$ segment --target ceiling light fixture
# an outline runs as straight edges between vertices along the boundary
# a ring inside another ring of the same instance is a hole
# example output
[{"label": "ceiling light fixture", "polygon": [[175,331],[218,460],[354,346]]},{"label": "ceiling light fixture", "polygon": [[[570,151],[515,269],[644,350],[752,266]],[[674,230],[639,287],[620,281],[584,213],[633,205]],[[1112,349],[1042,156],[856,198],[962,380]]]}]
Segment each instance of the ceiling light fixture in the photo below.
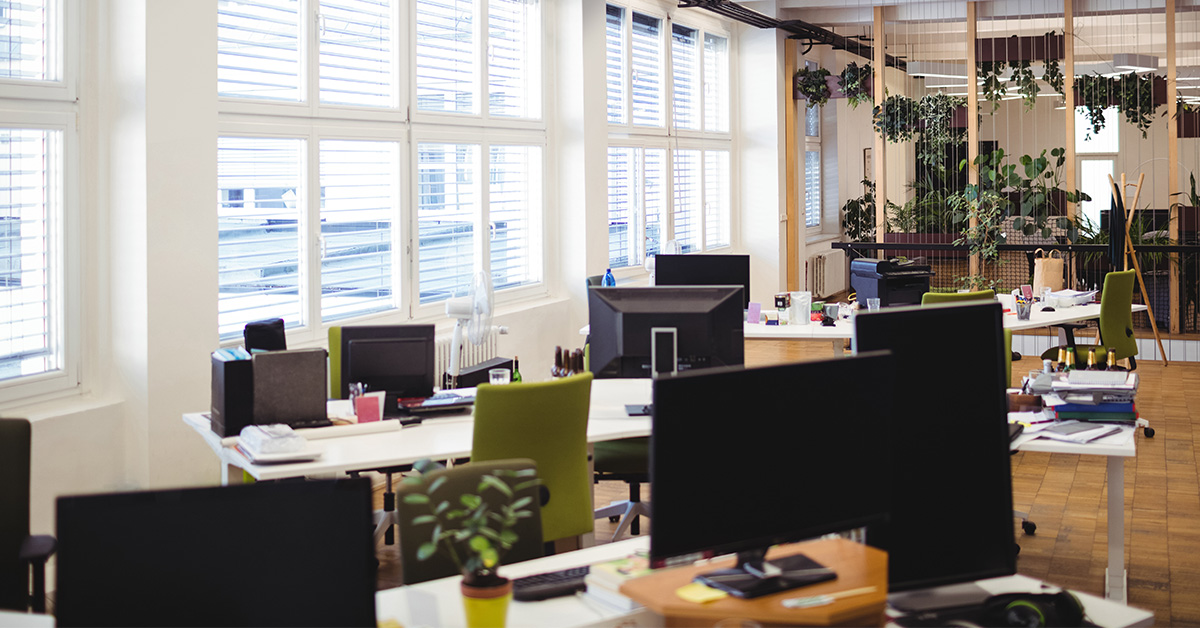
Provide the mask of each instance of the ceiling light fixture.
[{"label": "ceiling light fixture", "polygon": [[1159,60],[1157,56],[1126,53],[1119,53],[1114,55],[1113,60],[1113,65],[1115,69],[1137,72],[1146,72],[1158,70],[1158,62]]},{"label": "ceiling light fixture", "polygon": [[967,69],[965,64],[930,61],[910,61],[907,66],[907,72],[910,76],[966,79],[967,75]]}]

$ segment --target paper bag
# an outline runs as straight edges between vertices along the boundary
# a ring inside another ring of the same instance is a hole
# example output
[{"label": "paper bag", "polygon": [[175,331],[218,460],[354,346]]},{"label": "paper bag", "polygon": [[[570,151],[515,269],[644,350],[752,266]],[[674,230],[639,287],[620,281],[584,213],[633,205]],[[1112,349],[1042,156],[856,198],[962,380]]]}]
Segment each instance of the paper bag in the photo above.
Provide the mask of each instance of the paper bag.
[{"label": "paper bag", "polygon": [[1052,250],[1048,255],[1039,247],[1035,252],[1033,286],[1035,295],[1041,295],[1043,288],[1048,288],[1052,291],[1062,290],[1064,286],[1063,272],[1064,268],[1064,261],[1058,251]]}]

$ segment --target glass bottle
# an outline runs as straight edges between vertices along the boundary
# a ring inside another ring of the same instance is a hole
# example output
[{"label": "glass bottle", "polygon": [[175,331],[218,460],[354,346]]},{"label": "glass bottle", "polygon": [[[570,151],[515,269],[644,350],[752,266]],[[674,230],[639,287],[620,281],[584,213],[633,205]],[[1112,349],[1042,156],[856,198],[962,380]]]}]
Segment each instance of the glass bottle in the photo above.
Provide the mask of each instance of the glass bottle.
[{"label": "glass bottle", "polygon": [[1073,347],[1066,347],[1066,370],[1068,371],[1076,369],[1075,356],[1075,351]]},{"label": "glass bottle", "polygon": [[563,352],[561,346],[556,346],[554,356],[554,365],[552,366],[551,375],[553,377],[561,377],[563,374]]},{"label": "glass bottle", "polygon": [[1108,350],[1108,370],[1115,371],[1123,371],[1127,369],[1118,365],[1117,364],[1114,350]]},{"label": "glass bottle", "polygon": [[1066,352],[1065,348],[1060,346],[1058,352],[1058,357],[1056,363],[1056,372],[1062,372],[1066,370]]},{"label": "glass bottle", "polygon": [[522,377],[519,370],[519,357],[514,355],[511,382],[522,382]]},{"label": "glass bottle", "polygon": [[1090,348],[1088,352],[1086,370],[1097,370],[1098,366],[1096,364],[1096,352],[1095,348]]}]

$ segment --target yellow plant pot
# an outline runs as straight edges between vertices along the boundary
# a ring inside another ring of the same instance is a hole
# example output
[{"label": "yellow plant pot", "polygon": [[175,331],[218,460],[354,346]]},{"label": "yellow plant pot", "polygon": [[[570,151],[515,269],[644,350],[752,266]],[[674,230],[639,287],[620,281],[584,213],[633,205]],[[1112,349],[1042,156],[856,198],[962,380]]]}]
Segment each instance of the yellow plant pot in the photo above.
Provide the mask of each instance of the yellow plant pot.
[{"label": "yellow plant pot", "polygon": [[512,583],[509,579],[504,584],[491,587],[478,587],[470,586],[464,583],[460,585],[466,619],[466,625],[470,628],[503,628],[506,623],[507,611],[512,595]]}]

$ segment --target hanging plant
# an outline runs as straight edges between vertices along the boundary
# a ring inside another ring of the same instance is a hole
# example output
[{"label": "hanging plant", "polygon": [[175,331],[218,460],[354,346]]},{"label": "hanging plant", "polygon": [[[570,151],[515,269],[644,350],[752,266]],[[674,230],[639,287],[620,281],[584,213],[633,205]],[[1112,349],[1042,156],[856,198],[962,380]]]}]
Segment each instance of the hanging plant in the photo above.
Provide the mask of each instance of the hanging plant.
[{"label": "hanging plant", "polygon": [[1013,70],[1011,81],[1016,87],[1017,92],[1021,95],[1024,100],[1026,109],[1031,110],[1036,104],[1037,96],[1040,90],[1031,68],[1031,62],[1027,60],[1013,62],[1012,66]]},{"label": "hanging plant", "polygon": [[1058,59],[1051,58],[1044,61],[1044,71],[1042,79],[1047,83],[1061,96],[1065,96],[1064,87],[1064,78],[1059,63]]},{"label": "hanging plant", "polygon": [[1091,129],[1089,137],[1103,129],[1106,123],[1104,109],[1115,105],[1123,114],[1127,122],[1136,126],[1145,138],[1157,107],[1154,103],[1154,74],[1148,74],[1140,76],[1134,73],[1127,73],[1116,77],[1107,77],[1097,74],[1085,75],[1077,78],[1075,84],[1079,97],[1079,106],[1085,107]]},{"label": "hanging plant", "polygon": [[945,170],[944,159],[948,145],[961,141],[965,133],[965,129],[953,127],[954,116],[957,109],[966,105],[966,99],[961,97],[951,97],[942,92],[937,92],[923,96],[917,104],[916,113],[925,124],[921,133],[924,145],[918,154],[918,159],[940,174]]},{"label": "hanging plant", "polygon": [[825,105],[831,95],[825,78],[831,75],[829,71],[823,68],[812,70],[801,68],[794,73],[794,89],[808,101],[808,107]]},{"label": "hanging plant", "polygon": [[1005,83],[1000,77],[1008,64],[1002,60],[987,62],[978,63],[978,77],[981,82],[981,89],[985,99],[992,104],[992,112],[996,111],[999,107],[1000,100],[1006,95]]},{"label": "hanging plant", "polygon": [[913,136],[919,116],[917,109],[917,101],[902,95],[891,95],[881,105],[873,108],[873,125],[877,132],[884,137],[887,142],[894,143],[911,140]]},{"label": "hanging plant", "polygon": [[872,78],[872,67],[869,63],[859,67],[855,62],[850,62],[844,70],[839,75],[839,87],[846,96],[851,107],[856,108],[859,104],[872,102],[870,91],[870,82]]}]

